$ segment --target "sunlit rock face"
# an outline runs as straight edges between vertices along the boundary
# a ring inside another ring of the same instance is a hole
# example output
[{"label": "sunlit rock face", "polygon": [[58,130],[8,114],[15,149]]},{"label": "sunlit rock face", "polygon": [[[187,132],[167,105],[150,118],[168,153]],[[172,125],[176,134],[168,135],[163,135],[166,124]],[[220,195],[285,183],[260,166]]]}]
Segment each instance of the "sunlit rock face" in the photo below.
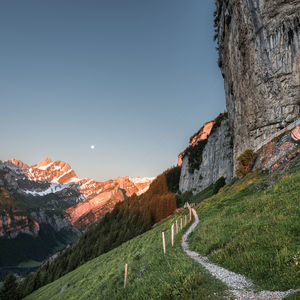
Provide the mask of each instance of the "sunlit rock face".
[{"label": "sunlit rock face", "polygon": [[27,215],[25,211],[12,205],[11,204],[10,208],[8,203],[14,202],[14,200],[7,190],[3,187],[0,187],[0,201],[1,205],[0,218],[0,237],[15,238],[18,234],[22,233],[29,234],[35,236],[39,233],[39,225],[37,221],[32,217]]},{"label": "sunlit rock face", "polygon": [[[215,182],[221,177],[225,178],[227,183],[230,181],[233,175],[233,164],[232,139],[231,130],[229,126],[228,120],[225,114],[221,114],[219,117],[212,121],[204,124],[204,126],[195,134],[191,137],[189,146],[186,150],[179,154],[179,161],[182,160],[179,188],[182,193],[189,191],[191,191],[195,194],[203,190],[210,185]],[[189,150],[192,147],[197,147],[197,144],[205,142],[202,151],[194,152],[192,159]],[[195,159],[201,161],[198,167],[191,169],[191,161],[194,161]]]},{"label": "sunlit rock face", "polygon": [[300,2],[296,0],[218,0],[216,17],[219,54],[219,65],[223,74],[226,97],[226,104],[229,115],[229,119],[234,135],[234,162],[236,167],[238,156],[248,148],[253,149],[278,129],[299,118],[300,92]]},{"label": "sunlit rock face", "polygon": [[108,212],[109,212],[114,208],[115,204],[134,194],[139,195],[147,191],[154,178],[141,178],[119,177],[117,179],[104,182],[98,182],[89,180],[82,184],[84,180],[80,180],[79,183],[81,192],[86,196],[86,200],[66,210],[66,215],[75,227],[82,229],[102,217]]},{"label": "sunlit rock face", "polygon": [[90,198],[80,203],[75,206],[71,207],[64,212],[67,217],[75,227],[82,229],[98,220],[99,218],[103,217],[106,213],[111,211],[114,208],[115,204],[125,199],[125,196],[122,191],[116,183],[116,185],[105,188],[106,190],[93,197]]},{"label": "sunlit rock face", "polygon": [[29,166],[21,161],[22,160],[11,159],[13,160],[9,160],[5,162],[12,164],[11,165],[11,166],[15,166],[15,167],[23,169],[29,169]]},{"label": "sunlit rock face", "polygon": [[[206,123],[199,129],[199,131],[194,134],[194,135],[190,137],[189,146],[195,146],[199,141],[207,139],[207,138],[210,133],[212,128],[215,123],[215,121],[211,121]],[[185,153],[183,150],[178,156],[178,166],[181,166],[183,161],[183,158]]]},{"label": "sunlit rock face", "polygon": [[29,168],[27,175],[29,179],[37,181],[44,181],[53,182],[61,184],[65,184],[70,182],[74,182],[77,180],[77,176],[74,170],[70,166],[70,165],[62,161],[56,161],[54,162],[48,158],[43,159],[38,165],[34,165]]}]

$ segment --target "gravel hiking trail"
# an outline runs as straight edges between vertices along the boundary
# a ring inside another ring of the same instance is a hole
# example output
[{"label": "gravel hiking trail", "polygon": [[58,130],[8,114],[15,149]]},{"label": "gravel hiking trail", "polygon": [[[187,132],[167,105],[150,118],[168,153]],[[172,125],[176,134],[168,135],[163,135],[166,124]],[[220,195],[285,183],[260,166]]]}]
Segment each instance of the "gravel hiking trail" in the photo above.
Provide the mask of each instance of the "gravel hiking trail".
[{"label": "gravel hiking trail", "polygon": [[227,285],[235,297],[235,299],[242,300],[273,300],[282,299],[287,296],[300,290],[300,289],[295,290],[279,291],[268,291],[264,290],[260,291],[255,291],[254,286],[252,281],[244,276],[233,272],[209,262],[208,258],[204,256],[201,256],[196,252],[189,250],[189,247],[187,243],[187,239],[190,233],[195,229],[199,222],[199,219],[196,211],[192,207],[192,211],[195,218],[194,222],[182,237],[182,248],[187,254],[189,256],[197,262],[199,263],[206,269],[215,277],[220,280]]}]

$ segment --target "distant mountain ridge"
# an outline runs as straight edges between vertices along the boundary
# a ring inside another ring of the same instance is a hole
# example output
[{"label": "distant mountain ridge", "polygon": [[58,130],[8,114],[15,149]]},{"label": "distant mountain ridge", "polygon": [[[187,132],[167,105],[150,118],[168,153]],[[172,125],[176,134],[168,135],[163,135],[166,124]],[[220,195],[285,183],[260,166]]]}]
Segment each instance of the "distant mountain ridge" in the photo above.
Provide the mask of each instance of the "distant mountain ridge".
[{"label": "distant mountain ridge", "polygon": [[[12,159],[4,162],[0,161],[0,246],[1,250],[0,259],[0,266],[15,265],[22,261],[31,259],[40,261],[58,249],[66,246],[81,232],[77,229],[83,230],[89,225],[96,221],[114,208],[115,204],[134,194],[139,195],[147,191],[154,178],[141,178],[121,177],[103,182],[98,182],[89,178],[79,179],[70,165],[62,161],[53,161],[48,157],[37,164],[30,166],[20,160]],[[47,244],[51,245],[39,254],[29,254],[32,250]],[[24,253],[20,259],[16,252]],[[26,242],[22,242],[25,238]]]},{"label": "distant mountain ridge", "polygon": [[25,175],[29,180],[37,182],[51,182],[50,187],[46,186],[45,189],[30,189],[22,190],[22,192],[36,196],[44,196],[48,194],[56,193],[72,186],[76,185],[80,194],[76,202],[79,205],[72,206],[65,211],[65,215],[74,226],[81,229],[94,222],[99,218],[103,216],[112,209],[117,202],[122,201],[126,198],[135,194],[139,195],[147,191],[154,178],[143,177],[145,178],[120,177],[103,182],[99,182],[89,178],[79,179],[70,165],[62,161],[53,161],[49,158],[45,158],[37,164],[29,166],[21,161],[14,159],[5,161],[4,164],[16,171],[16,173]]}]

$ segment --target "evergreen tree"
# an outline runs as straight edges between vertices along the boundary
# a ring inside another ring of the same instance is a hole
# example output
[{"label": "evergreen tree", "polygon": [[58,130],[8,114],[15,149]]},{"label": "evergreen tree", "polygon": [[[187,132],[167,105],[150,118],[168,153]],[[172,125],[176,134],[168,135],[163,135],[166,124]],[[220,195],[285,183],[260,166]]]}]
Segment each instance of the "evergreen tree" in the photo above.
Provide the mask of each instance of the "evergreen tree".
[{"label": "evergreen tree", "polygon": [[12,274],[14,273],[9,273],[6,278],[3,284],[3,286],[0,293],[0,299],[3,300],[16,300],[20,299],[17,289],[18,289],[18,284],[14,275]]}]

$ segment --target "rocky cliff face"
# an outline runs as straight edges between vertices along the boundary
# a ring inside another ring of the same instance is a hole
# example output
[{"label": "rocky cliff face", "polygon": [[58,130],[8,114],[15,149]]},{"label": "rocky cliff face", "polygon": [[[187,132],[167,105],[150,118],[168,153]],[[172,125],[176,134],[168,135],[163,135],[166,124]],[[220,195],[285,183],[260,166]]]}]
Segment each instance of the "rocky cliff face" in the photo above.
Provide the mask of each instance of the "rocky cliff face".
[{"label": "rocky cliff face", "polygon": [[37,221],[30,217],[21,215],[16,215],[16,211],[11,213],[6,211],[2,211],[0,215],[0,237],[5,237],[14,238],[21,233],[28,234],[36,237],[39,231],[39,225]]},{"label": "rocky cliff face", "polygon": [[232,147],[232,138],[228,120],[225,114],[221,114],[216,120],[207,123],[194,135],[190,139],[190,144],[188,148],[179,155],[179,165],[182,160],[179,188],[181,192],[191,191],[195,194],[201,191],[213,183],[215,183],[220,177],[224,177],[228,183],[231,179],[233,174]]},{"label": "rocky cliff face", "polygon": [[219,65],[223,74],[226,97],[226,103],[230,122],[234,135],[234,162],[243,151],[248,148],[254,148],[271,134],[299,117],[300,94],[300,0],[218,0],[215,21],[219,52]]}]

